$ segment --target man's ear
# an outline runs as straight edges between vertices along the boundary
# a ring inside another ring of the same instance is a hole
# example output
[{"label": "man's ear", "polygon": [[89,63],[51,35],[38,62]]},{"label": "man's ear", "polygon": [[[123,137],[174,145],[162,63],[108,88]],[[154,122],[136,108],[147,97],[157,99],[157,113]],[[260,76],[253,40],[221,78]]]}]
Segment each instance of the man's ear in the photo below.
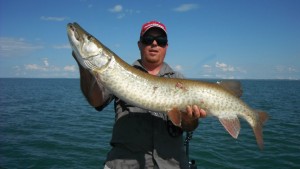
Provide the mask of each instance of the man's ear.
[{"label": "man's ear", "polygon": [[141,51],[141,46],[142,48],[141,44],[142,45],[140,41],[138,41],[138,43],[137,41],[138,47]]}]

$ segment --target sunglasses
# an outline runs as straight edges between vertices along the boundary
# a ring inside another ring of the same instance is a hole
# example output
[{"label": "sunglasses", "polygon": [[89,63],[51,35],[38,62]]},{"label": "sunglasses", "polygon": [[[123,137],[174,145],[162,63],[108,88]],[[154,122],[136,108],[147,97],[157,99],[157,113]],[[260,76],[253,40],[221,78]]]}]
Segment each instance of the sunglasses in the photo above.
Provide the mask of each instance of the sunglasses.
[{"label": "sunglasses", "polygon": [[157,36],[158,37],[150,36],[143,36],[139,38],[141,39],[140,40],[143,44],[147,45],[151,45],[153,42],[155,40],[159,46],[163,47],[167,45],[168,41],[167,37]]}]

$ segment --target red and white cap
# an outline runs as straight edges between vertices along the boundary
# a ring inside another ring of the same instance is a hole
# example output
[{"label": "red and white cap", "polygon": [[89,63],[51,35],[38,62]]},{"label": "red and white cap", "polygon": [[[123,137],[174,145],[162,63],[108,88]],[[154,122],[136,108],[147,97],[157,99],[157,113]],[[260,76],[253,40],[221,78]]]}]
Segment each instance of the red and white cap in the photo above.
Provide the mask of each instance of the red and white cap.
[{"label": "red and white cap", "polygon": [[160,28],[167,36],[167,32],[166,27],[163,23],[156,21],[152,21],[148,22],[144,24],[143,25],[141,31],[140,36],[142,36],[151,28]]}]

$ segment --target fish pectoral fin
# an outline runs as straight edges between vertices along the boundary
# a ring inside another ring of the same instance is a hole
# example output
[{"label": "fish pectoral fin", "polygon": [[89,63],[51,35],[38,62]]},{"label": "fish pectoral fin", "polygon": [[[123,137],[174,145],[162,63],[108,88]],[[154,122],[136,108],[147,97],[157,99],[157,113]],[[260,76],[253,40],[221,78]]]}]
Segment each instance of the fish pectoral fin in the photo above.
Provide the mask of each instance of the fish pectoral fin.
[{"label": "fish pectoral fin", "polygon": [[239,98],[241,97],[243,92],[242,90],[241,83],[239,81],[235,80],[224,80],[226,81],[217,82],[218,86],[219,85],[230,92],[232,94]]},{"label": "fish pectoral fin", "polygon": [[173,109],[167,112],[167,114],[172,123],[176,126],[181,127],[181,120],[182,122],[181,112],[178,110],[180,109],[174,108]]},{"label": "fish pectoral fin", "polygon": [[239,120],[237,116],[233,117],[235,118],[227,118],[229,117],[223,118],[219,118],[219,120],[224,127],[233,138],[237,139],[238,136],[240,131],[240,124]]}]

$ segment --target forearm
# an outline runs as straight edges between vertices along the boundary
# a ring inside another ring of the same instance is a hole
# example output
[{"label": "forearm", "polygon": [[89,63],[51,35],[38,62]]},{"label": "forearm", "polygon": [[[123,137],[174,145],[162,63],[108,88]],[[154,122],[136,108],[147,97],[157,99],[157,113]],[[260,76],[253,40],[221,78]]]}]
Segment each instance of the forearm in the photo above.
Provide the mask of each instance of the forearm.
[{"label": "forearm", "polygon": [[[77,61],[79,67],[80,79],[80,87],[83,94],[91,106],[96,107],[102,106],[105,102],[107,98],[106,96],[105,89],[99,87],[95,78],[87,69],[84,69]],[[76,57],[74,57],[74,53],[72,53],[74,58],[75,58],[76,62]]]},{"label": "forearm", "polygon": [[104,101],[102,96],[102,92],[100,88],[98,86],[96,80],[92,74],[87,70],[86,70],[80,66],[79,65],[80,77],[80,84],[81,90],[83,94],[91,106],[96,107],[100,106],[102,105]]}]

